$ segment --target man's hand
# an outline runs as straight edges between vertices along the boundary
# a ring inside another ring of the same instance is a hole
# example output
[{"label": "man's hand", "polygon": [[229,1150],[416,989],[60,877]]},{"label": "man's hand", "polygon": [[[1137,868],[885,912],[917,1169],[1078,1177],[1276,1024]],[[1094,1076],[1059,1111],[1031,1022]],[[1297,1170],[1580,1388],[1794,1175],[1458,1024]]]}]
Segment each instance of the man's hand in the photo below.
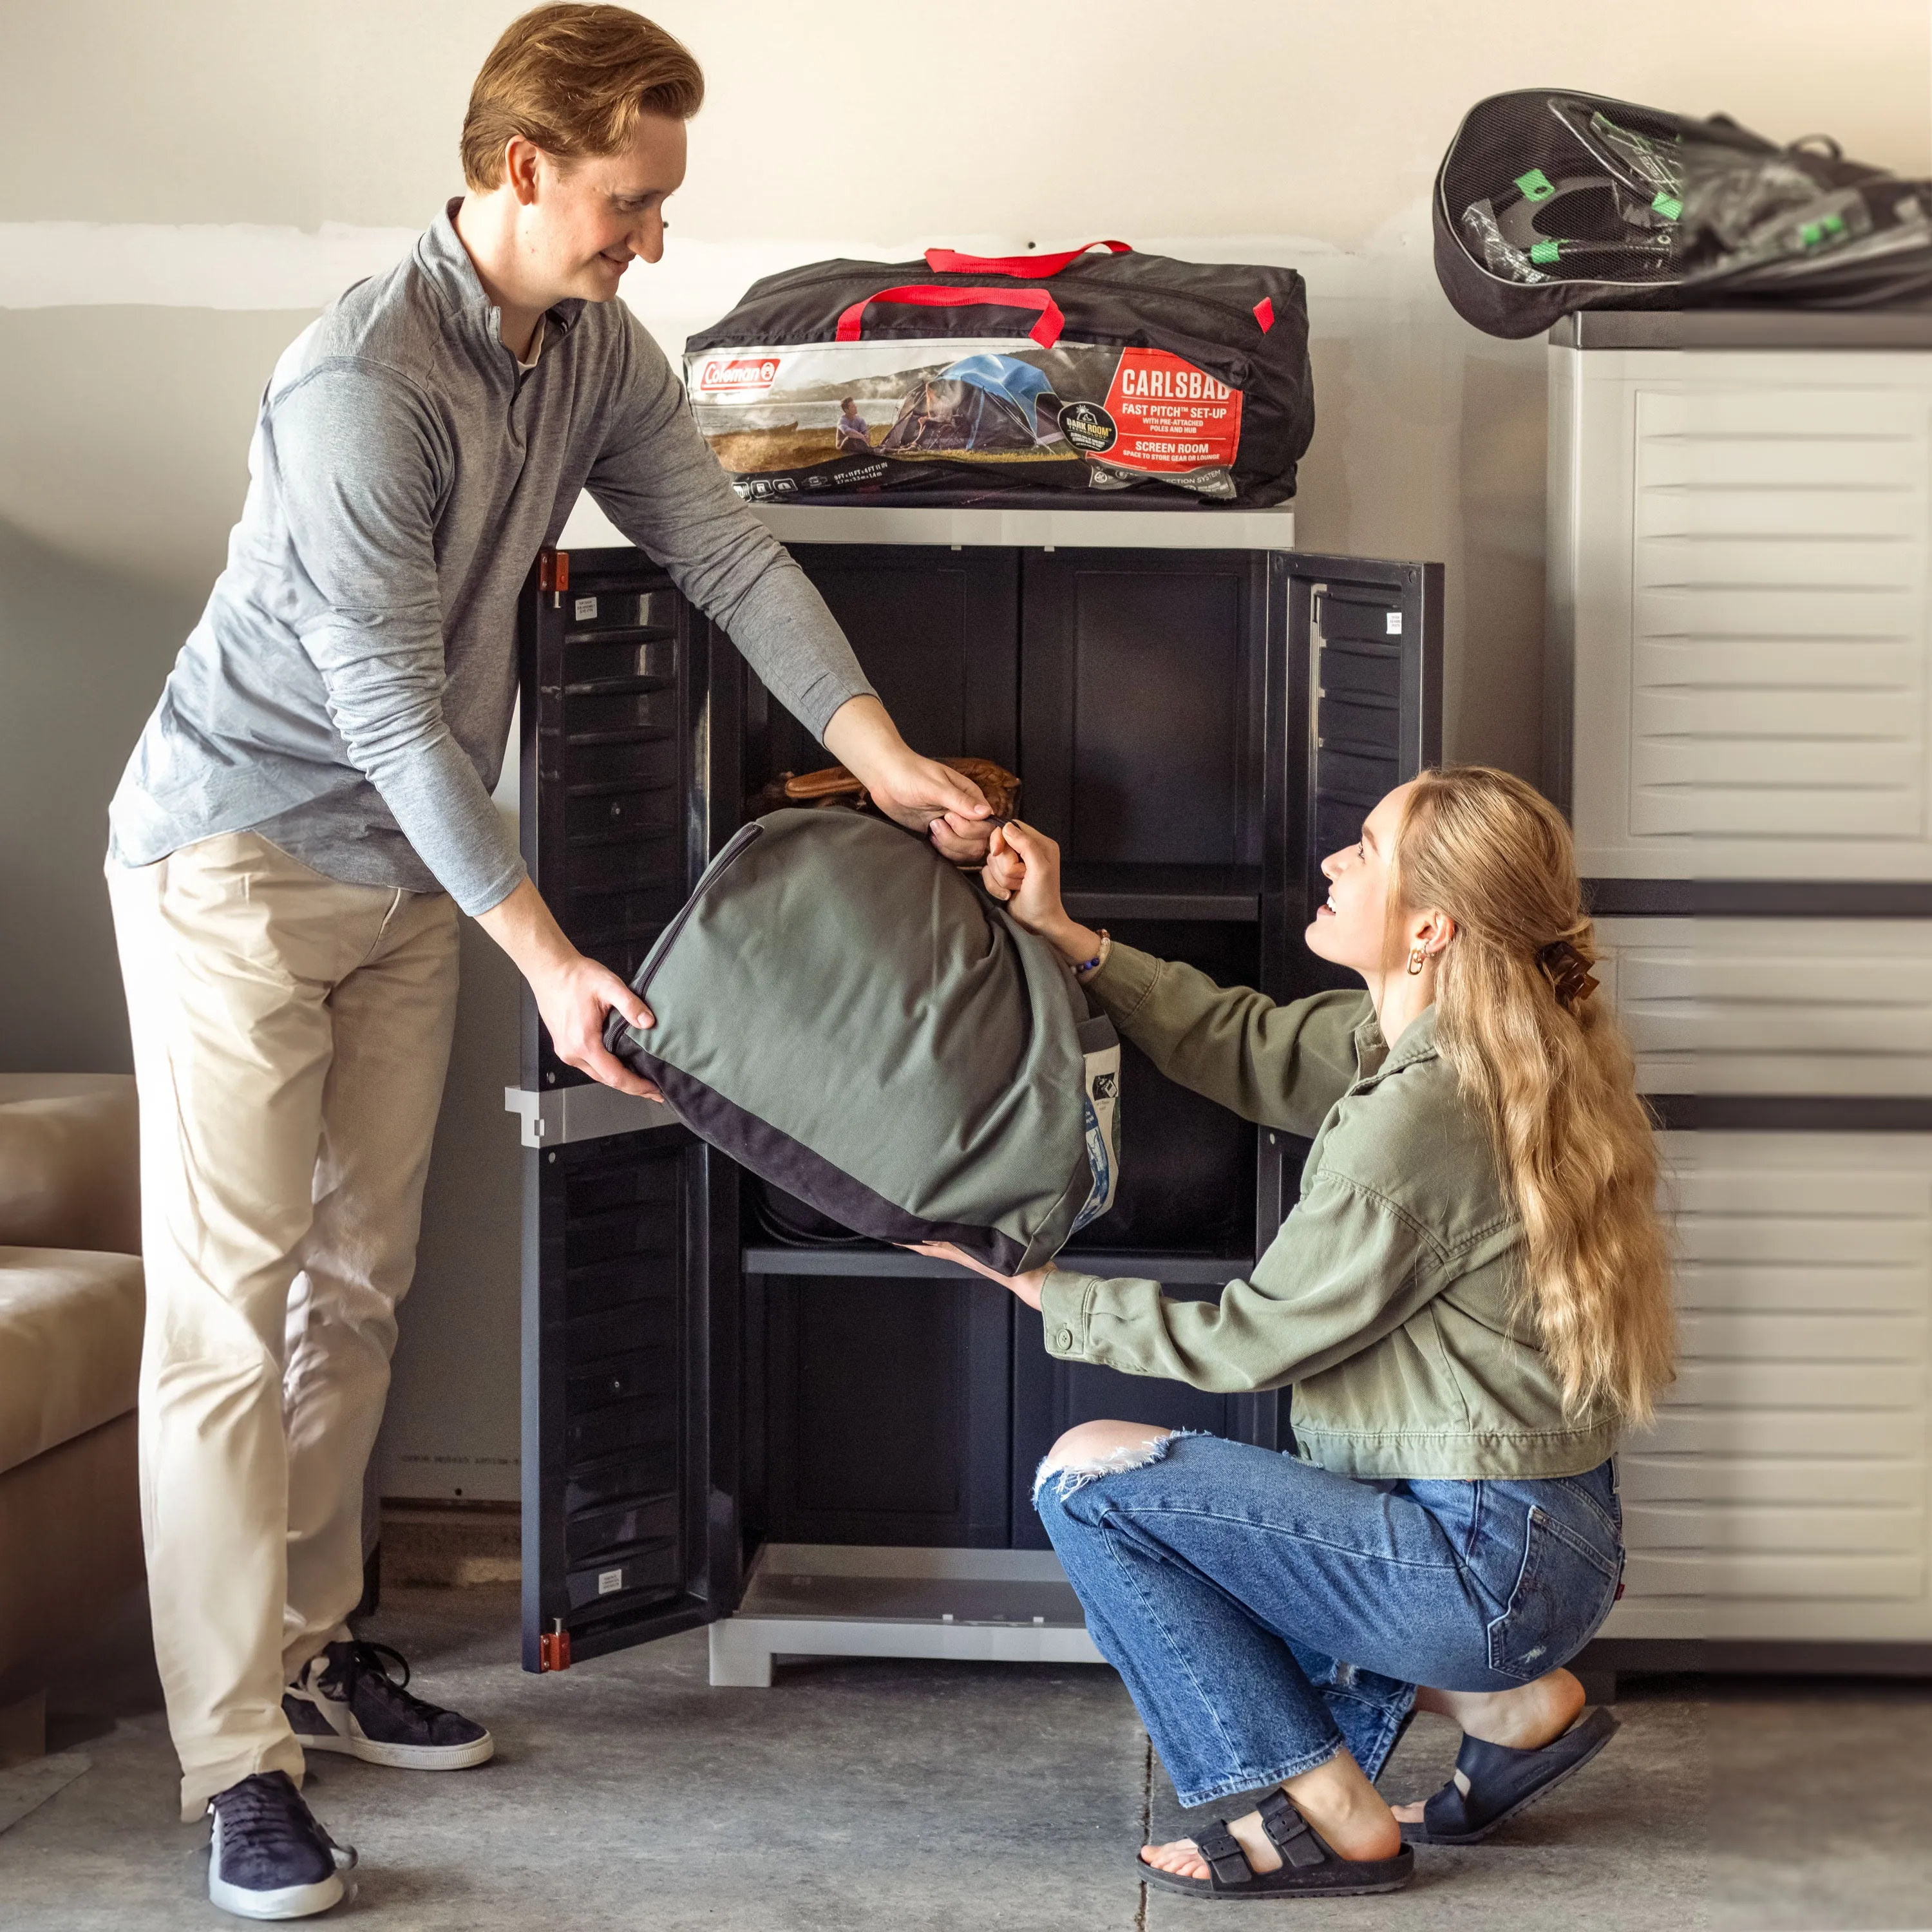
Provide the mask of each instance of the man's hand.
[{"label": "man's hand", "polygon": [[992,828],[986,822],[992,810],[978,788],[958,772],[914,752],[907,746],[878,698],[866,697],[849,699],[835,714],[824,734],[826,748],[863,785],[879,810],[908,829],[928,832],[940,854],[955,863],[976,864],[985,857]]},{"label": "man's hand", "polygon": [[920,1255],[952,1262],[1012,1291],[1026,1305],[1037,1310],[1040,1306],[1044,1282],[1052,1270],[1049,1264],[1013,1277],[1002,1276],[990,1267],[968,1256],[954,1244],[942,1243],[900,1244]]},{"label": "man's hand", "polygon": [[647,1005],[614,973],[578,951],[562,933],[532,881],[526,878],[505,900],[478,916],[478,923],[510,957],[529,985],[559,1058],[613,1089],[650,1100],[662,1100],[656,1084],[634,1072],[604,1048],[602,1036],[608,1011],[614,1008],[640,1030],[656,1024]]},{"label": "man's hand", "polygon": [[608,1052],[602,1041],[608,1011],[614,1007],[632,1025],[646,1030],[656,1023],[650,1009],[614,972],[587,956],[573,952],[570,957],[529,976],[532,992],[559,1058],[605,1085],[650,1100],[662,1100],[656,1084],[634,1072]]}]

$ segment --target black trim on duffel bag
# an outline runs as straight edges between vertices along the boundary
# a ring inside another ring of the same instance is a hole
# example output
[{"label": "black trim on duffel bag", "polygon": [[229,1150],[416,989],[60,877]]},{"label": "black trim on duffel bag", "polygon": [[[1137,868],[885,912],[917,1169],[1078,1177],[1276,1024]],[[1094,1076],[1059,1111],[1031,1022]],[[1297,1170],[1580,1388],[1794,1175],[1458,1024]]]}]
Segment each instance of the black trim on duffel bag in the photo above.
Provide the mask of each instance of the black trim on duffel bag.
[{"label": "black trim on duffel bag", "polygon": [[758,1117],[741,1108],[700,1080],[656,1058],[632,1040],[620,1056],[633,1070],[655,1082],[673,1110],[692,1130],[752,1172],[868,1238],[895,1244],[949,1242],[1004,1276],[1020,1272],[1027,1248],[1009,1235],[986,1226],[932,1222],[913,1215]]}]

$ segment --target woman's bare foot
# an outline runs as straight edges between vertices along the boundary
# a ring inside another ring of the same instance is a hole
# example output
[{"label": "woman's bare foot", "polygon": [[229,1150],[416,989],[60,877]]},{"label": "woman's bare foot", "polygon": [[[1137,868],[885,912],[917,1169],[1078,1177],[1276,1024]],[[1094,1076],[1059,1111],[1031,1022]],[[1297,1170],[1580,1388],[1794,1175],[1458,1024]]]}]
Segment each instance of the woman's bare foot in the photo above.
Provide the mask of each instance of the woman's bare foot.
[{"label": "woman's bare foot", "polygon": [[[1284,1781],[1282,1788],[1312,1826],[1338,1856],[1355,1862],[1394,1858],[1401,1848],[1397,1820],[1349,1754],[1344,1750],[1318,1767]],[[1210,1870],[1192,1839],[1144,1847],[1140,1856],[1155,1868],[1188,1878],[1207,1880]],[[1274,1871],[1282,1862],[1256,1810],[1231,1821],[1228,1826],[1257,1874]]]},{"label": "woman's bare foot", "polygon": [[[1468,1736],[1516,1749],[1537,1749],[1552,1742],[1570,1727],[1587,1700],[1581,1682],[1566,1670],[1558,1669],[1527,1684],[1498,1693],[1465,1693],[1418,1688],[1416,1708],[1450,1717]],[[1393,1815],[1400,1822],[1420,1822],[1426,1801],[1395,1807]]]}]

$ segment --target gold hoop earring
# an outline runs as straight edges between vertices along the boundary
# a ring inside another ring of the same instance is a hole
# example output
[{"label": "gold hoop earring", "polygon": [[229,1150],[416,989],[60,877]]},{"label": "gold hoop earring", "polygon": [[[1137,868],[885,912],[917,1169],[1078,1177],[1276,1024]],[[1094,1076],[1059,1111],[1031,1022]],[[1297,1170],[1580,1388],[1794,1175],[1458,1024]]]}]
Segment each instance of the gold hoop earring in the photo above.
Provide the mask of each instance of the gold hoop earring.
[{"label": "gold hoop earring", "polygon": [[1424,962],[1427,956],[1424,947],[1418,944],[1412,948],[1408,958],[1407,972],[1411,976],[1419,975],[1422,971]]}]

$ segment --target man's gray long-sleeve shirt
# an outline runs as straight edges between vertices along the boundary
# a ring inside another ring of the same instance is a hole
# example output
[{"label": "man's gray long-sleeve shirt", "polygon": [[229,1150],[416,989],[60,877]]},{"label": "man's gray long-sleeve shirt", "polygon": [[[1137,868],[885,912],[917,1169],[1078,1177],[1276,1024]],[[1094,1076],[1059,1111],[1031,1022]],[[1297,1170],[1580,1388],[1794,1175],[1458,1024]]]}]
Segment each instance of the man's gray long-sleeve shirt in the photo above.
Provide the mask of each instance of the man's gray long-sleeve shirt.
[{"label": "man's gray long-sleeve shirt", "polygon": [[497,904],[525,876],[520,855],[492,805],[516,695],[515,603],[539,548],[555,542],[581,489],[726,631],[778,698],[819,736],[841,704],[870,689],[838,625],[794,563],[736,497],[695,427],[664,356],[623,304],[566,302],[548,313],[540,358],[526,371],[500,341],[500,321],[454,229],[451,206],[392,272],[352,287],[284,352],[264,395],[250,456],[250,489],[222,573],[134,752],[110,808],[112,859],[135,866],[222,832],[256,830],[319,872],[348,882],[448,892],[472,914]]}]

